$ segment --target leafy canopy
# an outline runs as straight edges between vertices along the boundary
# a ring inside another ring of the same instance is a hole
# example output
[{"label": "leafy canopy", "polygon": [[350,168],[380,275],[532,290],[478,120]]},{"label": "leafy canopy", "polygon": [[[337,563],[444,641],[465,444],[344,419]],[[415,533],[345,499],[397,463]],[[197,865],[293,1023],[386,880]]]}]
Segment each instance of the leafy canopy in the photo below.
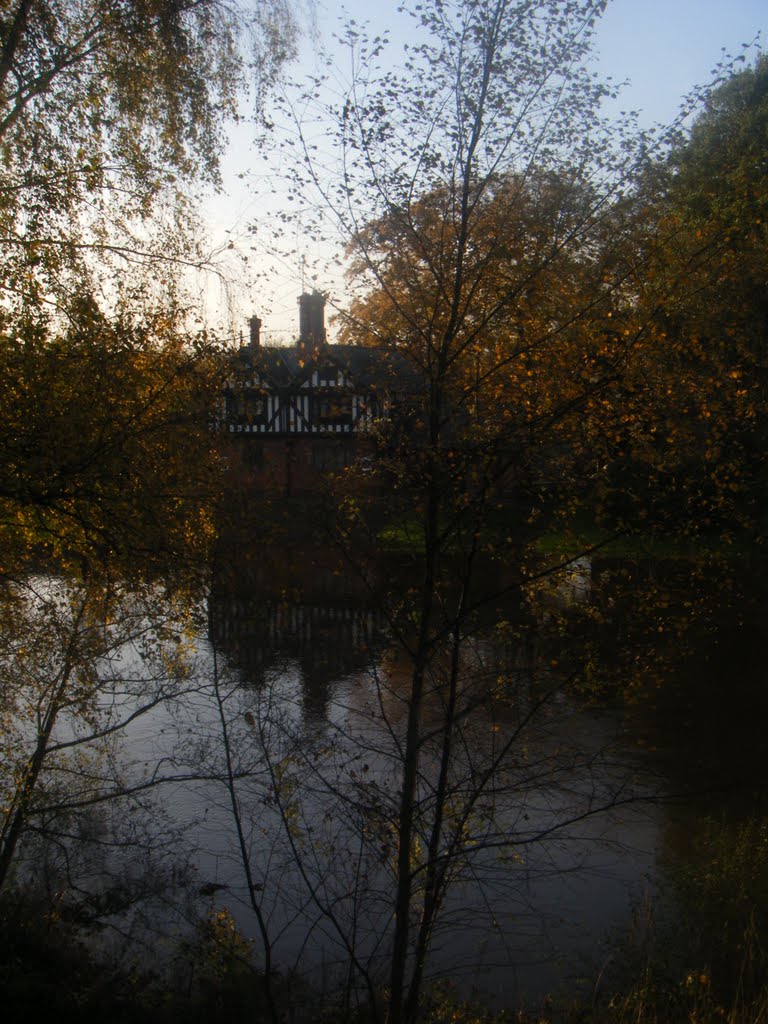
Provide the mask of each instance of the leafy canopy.
[{"label": "leafy canopy", "polygon": [[768,60],[760,56],[754,65],[734,74],[711,92],[687,136],[680,138],[664,157],[649,165],[637,185],[636,316],[646,321],[644,355],[634,374],[634,408],[628,408],[620,444],[621,463],[614,466],[613,483],[623,491],[623,510],[650,516],[659,495],[666,494],[666,509],[656,508],[668,524],[681,523],[687,530],[710,529],[726,535],[746,527],[759,535],[766,528],[761,519],[768,487],[764,469],[767,365],[765,344],[768,316],[765,283],[768,270],[768,177],[765,172],[768,149]]},{"label": "leafy canopy", "polygon": [[185,310],[179,300],[179,269],[203,261],[196,234],[194,197],[198,186],[216,184],[225,131],[248,87],[258,97],[290,53],[294,36],[291,8],[282,0],[264,0],[251,7],[221,0],[0,0],[0,429],[6,442],[0,470],[0,561],[5,569],[51,552],[61,561],[120,555],[126,567],[131,549],[139,560],[164,553],[200,553],[211,534],[210,498],[216,463],[210,436],[211,395],[217,373],[209,338],[186,339]]},{"label": "leafy canopy", "polygon": [[[195,181],[216,183],[226,121],[236,116],[242,91],[252,78],[264,83],[270,79],[290,51],[293,30],[288,6],[280,0],[258,3],[252,11],[220,0],[0,0],[0,236],[3,240],[0,276],[3,304],[14,305],[29,317],[39,313],[41,304],[81,284],[86,268],[85,253],[96,252],[90,271],[119,254],[121,273],[148,251],[179,259],[195,259],[190,247],[190,191]],[[163,205],[170,206],[161,243],[149,218],[157,218]]]}]

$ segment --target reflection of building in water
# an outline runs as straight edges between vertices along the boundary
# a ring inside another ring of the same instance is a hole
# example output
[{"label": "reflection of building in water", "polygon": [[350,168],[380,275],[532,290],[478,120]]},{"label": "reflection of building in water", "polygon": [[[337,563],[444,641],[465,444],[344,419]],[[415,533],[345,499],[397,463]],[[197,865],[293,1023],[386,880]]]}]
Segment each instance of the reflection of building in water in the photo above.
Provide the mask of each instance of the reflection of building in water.
[{"label": "reflection of building in water", "polygon": [[316,714],[324,714],[331,695],[332,684],[345,676],[368,667],[374,659],[374,650],[381,633],[379,618],[374,609],[335,603],[312,604],[262,599],[261,595],[238,595],[220,592],[212,594],[209,607],[210,631],[211,640],[239,673],[245,686],[261,687],[288,660],[295,661],[300,667],[305,703]]},{"label": "reflection of building in water", "polygon": [[[289,663],[300,671],[304,702],[313,713],[323,715],[346,676],[379,670],[378,681],[397,706],[391,709],[394,719],[400,714],[412,670],[405,650],[396,657],[397,644],[386,644],[388,622],[395,620],[403,594],[419,592],[418,566],[383,558],[364,575],[347,571],[332,552],[315,549],[292,551],[277,558],[267,550],[262,558],[233,559],[214,587],[209,602],[211,640],[240,676],[244,685],[261,688],[289,670]],[[512,656],[506,638],[498,633],[499,615],[510,625],[520,622],[520,597],[507,568],[489,563],[483,576],[483,590],[505,595],[476,611],[462,642],[462,671],[480,683],[486,675],[493,683],[503,671],[516,677],[522,670],[518,645],[514,644],[514,667],[507,663]],[[459,587],[441,591],[446,614],[459,598]],[[438,692],[445,667],[436,647],[433,682]],[[402,619],[400,647],[407,643],[409,623]],[[385,663],[381,659],[386,647],[391,648]],[[499,658],[505,658],[505,668],[500,667]],[[344,701],[356,701],[349,693]]]}]

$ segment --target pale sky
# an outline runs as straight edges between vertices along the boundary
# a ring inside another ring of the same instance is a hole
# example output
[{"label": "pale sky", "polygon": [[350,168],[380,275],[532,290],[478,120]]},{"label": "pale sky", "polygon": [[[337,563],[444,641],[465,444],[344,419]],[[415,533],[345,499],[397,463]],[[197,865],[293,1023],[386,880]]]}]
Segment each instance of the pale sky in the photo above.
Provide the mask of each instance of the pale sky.
[{"label": "pale sky", "polygon": [[[683,96],[695,86],[707,83],[724,52],[737,55],[743,44],[757,40],[761,49],[768,49],[768,2],[764,0],[612,0],[596,34],[597,70],[618,81],[628,80],[619,108],[640,110],[642,124],[667,123],[674,119]],[[240,282],[230,295],[229,315],[236,329],[246,329],[247,318],[255,312],[263,318],[265,332],[272,341],[290,343],[299,327],[296,300],[302,288],[301,252],[306,250],[310,262],[314,255],[311,242],[296,236],[296,255],[276,265],[260,258],[258,233]],[[248,248],[247,224],[264,222],[267,206],[272,200],[265,189],[259,190],[259,168],[264,159],[252,144],[247,128],[239,129],[224,163],[225,192],[207,204],[206,212],[214,240],[219,244],[232,237],[238,246]],[[360,23],[368,21],[374,33],[386,26],[392,30],[393,51],[397,42],[397,0],[346,0],[343,6]],[[326,46],[332,46],[332,33],[338,29],[342,5],[327,0],[316,4],[317,32]],[[306,287],[339,293],[341,280],[330,272],[303,281]],[[292,77],[299,77],[303,68],[312,71],[312,44],[304,43],[300,63],[291,69]],[[221,307],[221,295],[208,296],[213,309]],[[241,177],[246,171],[255,172],[251,180]]]},{"label": "pale sky", "polygon": [[629,79],[631,84],[627,91],[633,109],[640,107],[645,111],[649,122],[668,122],[674,115],[681,97],[693,87],[707,82],[723,51],[738,55],[742,43],[750,43],[759,35],[762,48],[768,47],[768,2],[764,0],[612,0],[598,30],[599,68],[617,79]]}]

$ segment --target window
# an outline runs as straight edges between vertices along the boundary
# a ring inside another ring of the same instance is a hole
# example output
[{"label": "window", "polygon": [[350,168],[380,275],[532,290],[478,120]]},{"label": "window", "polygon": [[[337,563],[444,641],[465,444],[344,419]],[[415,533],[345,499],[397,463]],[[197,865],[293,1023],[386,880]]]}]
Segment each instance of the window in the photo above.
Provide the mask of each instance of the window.
[{"label": "window", "polygon": [[348,395],[339,395],[332,398],[317,398],[314,406],[315,421],[320,427],[345,426],[350,426],[352,422],[352,398]]},{"label": "window", "polygon": [[236,414],[236,418],[239,423],[243,425],[251,425],[264,423],[266,419],[266,401],[265,397],[257,392],[247,391],[238,397],[236,404],[237,408]]}]

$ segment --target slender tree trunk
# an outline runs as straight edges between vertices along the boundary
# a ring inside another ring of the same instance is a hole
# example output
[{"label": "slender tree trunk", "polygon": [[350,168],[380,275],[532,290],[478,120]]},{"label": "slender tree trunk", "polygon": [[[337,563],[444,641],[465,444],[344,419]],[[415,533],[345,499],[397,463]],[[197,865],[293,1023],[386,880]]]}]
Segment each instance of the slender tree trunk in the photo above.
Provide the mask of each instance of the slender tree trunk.
[{"label": "slender tree trunk", "polygon": [[432,622],[434,610],[440,549],[440,519],[441,495],[439,485],[442,390],[439,381],[434,381],[430,395],[430,448],[427,472],[427,488],[425,514],[425,567],[417,644],[414,656],[414,668],[412,673],[402,771],[402,787],[398,820],[398,844],[395,910],[395,926],[391,963],[388,1024],[404,1024],[405,1001],[411,914],[413,901],[411,856],[415,829],[415,813],[418,800],[417,783],[421,746],[421,724],[426,676],[432,655]]},{"label": "slender tree trunk", "polygon": [[426,857],[425,880],[421,918],[414,951],[413,968],[405,1004],[404,1018],[406,1022],[414,1022],[417,1016],[424,970],[433,929],[442,899],[445,873],[440,864],[440,851],[443,844],[443,834],[449,778],[453,752],[454,731],[456,720],[462,641],[461,624],[466,608],[468,572],[456,616],[451,647],[451,661],[449,670],[447,702],[444,716],[440,766],[435,795],[435,808]]},{"label": "slender tree trunk", "polygon": [[417,648],[409,698],[408,718],[403,760],[402,786],[398,822],[398,844],[395,911],[395,928],[391,962],[389,1024],[400,1024],[403,1019],[412,901],[412,880],[411,857],[414,832],[414,820],[417,797],[417,783],[421,738],[421,717],[426,673],[429,661],[429,623],[431,618],[434,594],[434,558],[428,558],[425,576],[420,635]]},{"label": "slender tree trunk", "polygon": [[9,74],[22,37],[26,29],[29,14],[35,0],[20,0],[7,33],[3,41],[0,51],[0,92],[4,89]]},{"label": "slender tree trunk", "polygon": [[270,1019],[273,1023],[277,1021],[278,1017],[273,988],[273,975],[272,946],[265,918],[256,896],[256,888],[237,795],[229,731],[220,686],[217,652],[214,645],[213,652],[214,692],[221,726],[226,766],[226,782],[236,829],[241,862],[248,890],[249,901],[256,918],[262,941],[264,960],[264,988]]},{"label": "slender tree trunk", "polygon": [[67,693],[75,666],[80,629],[86,606],[86,598],[82,599],[74,622],[61,671],[38,732],[35,749],[30,758],[22,781],[17,788],[0,833],[0,892],[6,883],[19,841],[26,826],[33,797],[48,752],[51,736],[60,712],[67,702]]}]

